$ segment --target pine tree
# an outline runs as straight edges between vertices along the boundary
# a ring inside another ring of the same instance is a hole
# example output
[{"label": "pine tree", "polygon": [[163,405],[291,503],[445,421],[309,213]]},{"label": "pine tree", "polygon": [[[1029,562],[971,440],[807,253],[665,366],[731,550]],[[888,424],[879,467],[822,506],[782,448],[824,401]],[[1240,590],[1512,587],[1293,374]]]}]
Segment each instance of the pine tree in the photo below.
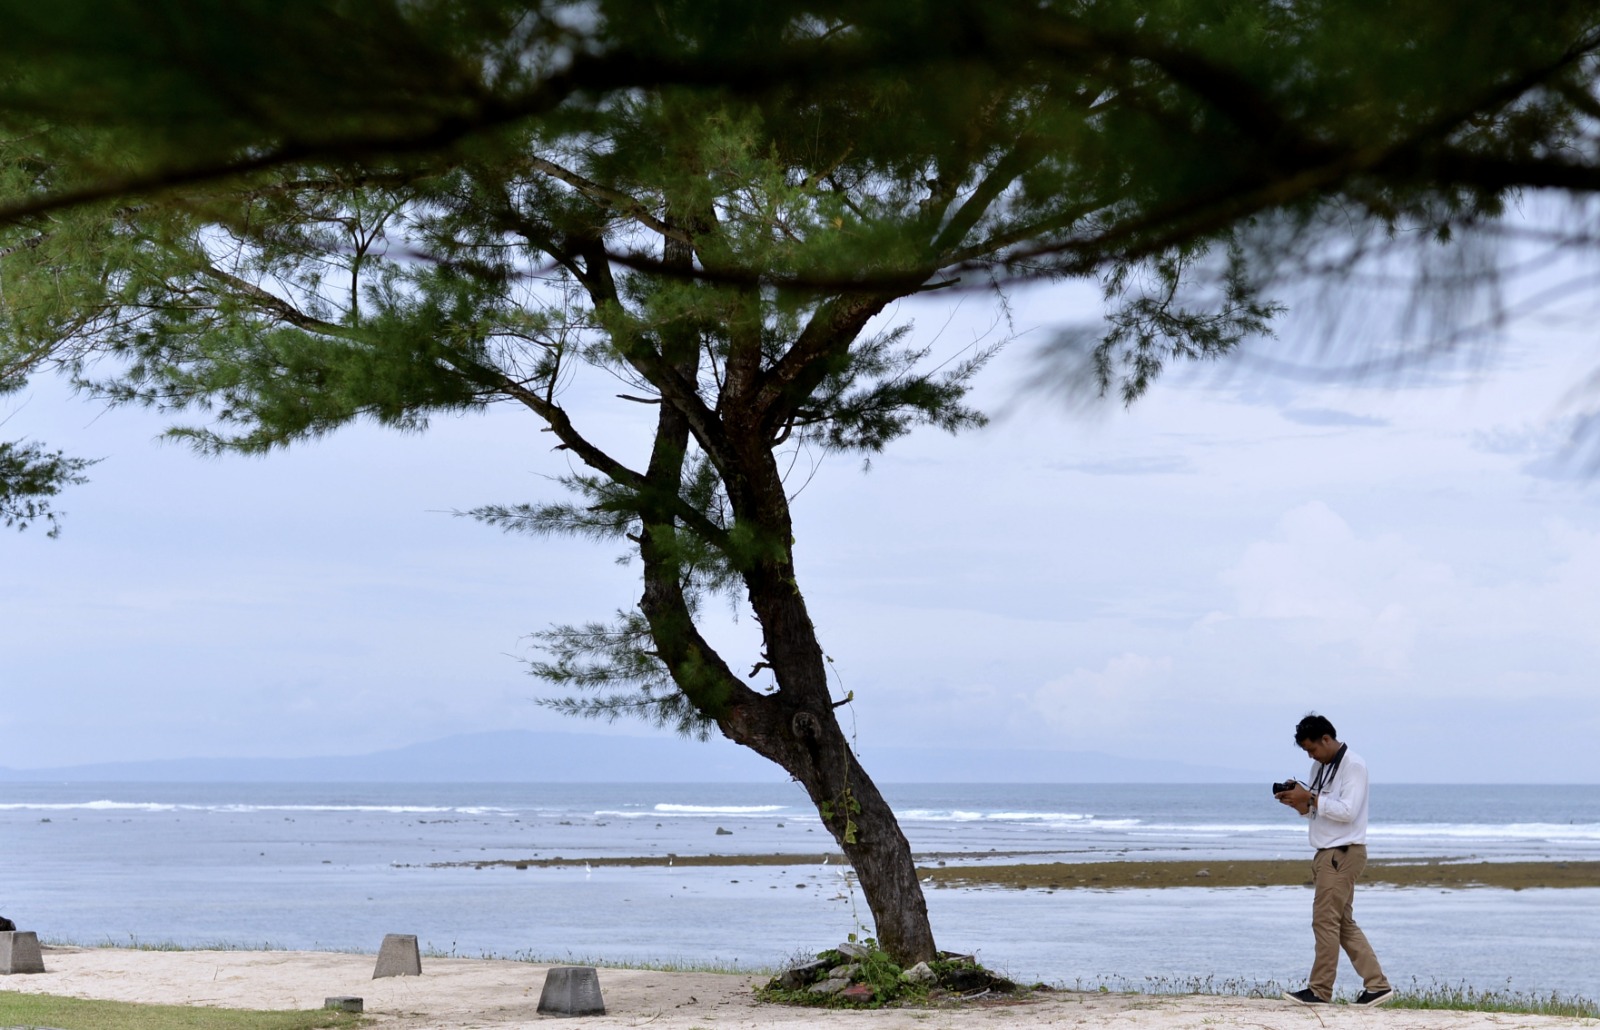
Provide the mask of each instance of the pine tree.
[{"label": "pine tree", "polygon": [[[1268,327],[1278,308],[1266,290],[1317,247],[1422,232],[1440,241],[1492,222],[1516,188],[1595,188],[1594,22],[1588,5],[1261,3],[793,2],[716,1],[240,3],[214,9],[168,2],[106,12],[93,4],[7,4],[0,87],[0,364],[6,384],[54,367],[106,399],[198,415],[171,430],[203,451],[261,453],[365,419],[413,431],[437,414],[514,403],[574,462],[566,499],[483,508],[472,514],[505,530],[586,535],[625,546],[642,572],[639,604],[610,620],[550,628],[538,674],[568,692],[553,703],[577,716],[639,715],[691,734],[719,734],[776,762],[802,784],[857,872],[884,948],[907,963],[936,950],[907,840],[840,728],[825,655],[798,581],[787,458],[797,449],[869,456],[921,425],[956,432],[984,421],[963,399],[989,351],[942,364],[883,316],[895,301],[928,292],[1087,276],[1104,286],[1108,318],[1082,374],[1131,403],[1170,360],[1215,358]],[[748,606],[763,646],[745,674],[703,636],[703,606],[721,594]],[[35,449],[21,453],[13,493],[42,501],[83,467]],[[614,407],[647,414],[635,455],[602,444],[595,427]]]}]

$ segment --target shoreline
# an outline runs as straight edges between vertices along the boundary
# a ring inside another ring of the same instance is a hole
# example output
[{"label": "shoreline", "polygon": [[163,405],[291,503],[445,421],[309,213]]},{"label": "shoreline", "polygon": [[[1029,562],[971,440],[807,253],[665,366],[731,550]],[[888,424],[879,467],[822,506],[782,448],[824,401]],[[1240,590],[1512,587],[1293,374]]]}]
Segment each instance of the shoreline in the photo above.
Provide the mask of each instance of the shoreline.
[{"label": "shoreline", "polygon": [[[945,861],[1025,857],[1058,852],[1013,851],[1009,852],[919,854],[918,877],[936,888],[988,888],[1063,890],[1309,886],[1311,858],[1276,860],[1135,860],[1072,862],[1026,862],[973,865],[945,865]],[[1402,858],[1370,861],[1362,876],[1363,883],[1398,887],[1531,889],[1600,888],[1600,861],[1493,861],[1468,859]],[[840,853],[772,853],[747,855],[690,855],[527,858],[430,863],[425,868],[525,869],[578,867],[740,867],[844,865],[845,859]],[[937,859],[939,865],[922,864]]]}]

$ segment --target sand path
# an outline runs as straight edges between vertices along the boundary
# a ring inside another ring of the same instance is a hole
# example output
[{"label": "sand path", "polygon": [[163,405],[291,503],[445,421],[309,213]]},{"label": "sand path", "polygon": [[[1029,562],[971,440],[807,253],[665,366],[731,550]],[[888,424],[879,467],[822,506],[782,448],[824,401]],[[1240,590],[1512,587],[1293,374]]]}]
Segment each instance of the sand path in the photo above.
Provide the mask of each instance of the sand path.
[{"label": "sand path", "polygon": [[756,976],[601,969],[598,974],[608,1014],[564,1021],[539,1016],[536,1010],[547,967],[514,961],[423,958],[423,976],[372,979],[375,956],[316,952],[169,952],[100,948],[47,948],[46,973],[0,977],[0,989],[130,1001],[266,1009],[320,1008],[329,996],[360,996],[376,1030],[511,1030],[528,1027],[648,1027],[652,1030],[749,1030],[756,1028],[818,1027],[851,1030],[983,1030],[988,1028],[1115,1027],[1121,1030],[1495,1030],[1596,1027],[1600,1021],[1531,1016],[1338,1007],[1313,1010],[1280,1001],[1209,997],[1162,997],[1048,992],[1020,1002],[975,1001],[941,1009],[856,1011],[797,1009],[758,1004],[751,995]]}]

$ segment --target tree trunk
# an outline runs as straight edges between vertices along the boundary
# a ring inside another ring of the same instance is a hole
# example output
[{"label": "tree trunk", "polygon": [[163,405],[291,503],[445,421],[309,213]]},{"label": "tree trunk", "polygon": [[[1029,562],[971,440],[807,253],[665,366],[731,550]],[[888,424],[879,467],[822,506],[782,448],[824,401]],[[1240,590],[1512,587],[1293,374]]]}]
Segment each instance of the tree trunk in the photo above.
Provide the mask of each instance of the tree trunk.
[{"label": "tree trunk", "polygon": [[[781,586],[782,599],[756,605],[769,616],[763,620],[768,660],[781,687],[773,694],[760,694],[741,684],[695,630],[671,562],[658,557],[662,547],[653,528],[641,538],[641,553],[646,559],[646,589],[641,602],[659,646],[658,656],[671,668],[679,687],[701,711],[714,716],[724,735],[780,765],[805,788],[823,821],[853,867],[873,918],[878,945],[903,967],[934,958],[937,951],[912,853],[893,811],[858,762],[838,722],[827,687],[822,654],[797,591],[790,585]],[[786,625],[789,633],[773,632]]]},{"label": "tree trunk", "polygon": [[[758,694],[739,680],[696,628],[675,538],[682,530],[673,509],[643,511],[638,550],[644,564],[644,591],[639,605],[651,627],[658,659],[666,665],[677,687],[700,713],[715,720],[726,736],[777,763],[801,783],[853,867],[872,915],[880,948],[905,967],[935,957],[936,947],[910,847],[891,809],[858,762],[835,716],[823,653],[794,574],[790,504],[773,451],[773,430],[749,396],[760,357],[759,339],[752,339],[729,360],[716,416],[722,430],[716,441],[697,441],[721,457],[719,471],[737,523],[764,546],[753,546],[737,560],[751,606],[762,628],[765,661],[778,683],[774,694]],[[646,480],[653,494],[678,498],[691,432],[691,418],[663,397]],[[699,369],[699,346],[695,333],[679,325],[660,332],[661,355],[681,382],[694,383]],[[689,251],[669,241],[664,254],[668,263],[688,267]]]},{"label": "tree trunk", "polygon": [[899,965],[907,966],[936,957],[937,951],[911,849],[892,810],[858,762],[829,705],[819,709],[795,708],[776,695],[762,696],[733,708],[723,723],[724,734],[784,767],[805,789],[854,869],[875,924],[878,943]]}]

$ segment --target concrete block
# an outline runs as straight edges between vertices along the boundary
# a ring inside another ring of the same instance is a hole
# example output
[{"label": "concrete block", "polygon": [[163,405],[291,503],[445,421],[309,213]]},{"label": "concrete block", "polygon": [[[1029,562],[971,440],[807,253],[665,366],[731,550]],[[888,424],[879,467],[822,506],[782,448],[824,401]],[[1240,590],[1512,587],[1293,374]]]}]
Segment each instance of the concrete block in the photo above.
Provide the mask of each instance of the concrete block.
[{"label": "concrete block", "polygon": [[36,933],[32,931],[0,931],[0,974],[21,974],[44,973],[45,969]]},{"label": "concrete block", "polygon": [[595,967],[557,966],[548,971],[537,1009],[539,1015],[562,1016],[605,1015],[605,1009]]},{"label": "concrete block", "polygon": [[364,998],[356,996],[334,996],[325,998],[324,1009],[356,1013],[364,1012]]},{"label": "concrete block", "polygon": [[421,975],[420,956],[416,935],[388,934],[384,938],[378,955],[373,979],[394,976]]}]

